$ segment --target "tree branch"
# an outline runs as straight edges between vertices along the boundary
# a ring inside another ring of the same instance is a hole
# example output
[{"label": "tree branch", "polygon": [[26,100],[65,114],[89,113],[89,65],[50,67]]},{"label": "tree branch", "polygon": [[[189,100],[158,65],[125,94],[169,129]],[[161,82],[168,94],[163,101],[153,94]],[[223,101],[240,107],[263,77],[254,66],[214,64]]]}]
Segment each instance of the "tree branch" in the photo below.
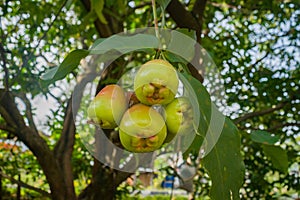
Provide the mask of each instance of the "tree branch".
[{"label": "tree branch", "polygon": [[199,26],[199,30],[196,31],[197,35],[197,40],[200,45],[201,43],[201,36],[203,27],[204,17],[204,13],[207,1],[208,0],[197,0],[194,4],[192,11],[192,13],[197,22],[198,22]]},{"label": "tree branch", "polygon": [[5,174],[0,170],[0,176],[9,180],[13,183],[14,183],[24,188],[35,191],[36,192],[41,194],[46,197],[51,197],[51,194],[43,190],[27,184],[27,183],[17,180],[12,177],[9,176]]},{"label": "tree branch", "polygon": [[[115,25],[120,23],[117,21],[116,21],[108,15],[105,15],[106,18],[108,22],[108,24],[103,24],[98,18],[94,23],[95,27],[100,37],[105,38],[110,36],[114,34],[115,33],[120,32],[123,30],[118,28],[120,27],[118,25],[117,27],[118,30],[116,30],[112,29],[117,26]],[[90,0],[81,0],[82,3],[85,8],[88,12],[91,11],[91,4]]]},{"label": "tree branch", "polygon": [[28,98],[27,98],[25,93],[21,92],[12,92],[12,93],[15,97],[19,97],[24,103],[26,107],[26,109],[25,113],[26,117],[28,120],[29,126],[37,132],[38,131],[34,121],[33,118],[32,108],[31,103]]},{"label": "tree branch", "polygon": [[66,191],[68,198],[72,199],[76,199],[75,190],[73,182],[74,181],[72,165],[71,162],[73,150],[73,146],[75,141],[75,124],[73,119],[72,106],[72,98],[70,98],[66,109],[62,133],[55,147],[54,152],[56,159],[57,159],[61,169],[64,174],[64,180],[66,185],[67,191]]},{"label": "tree branch", "polygon": [[291,122],[285,122],[287,123],[282,123],[269,128],[269,129],[266,130],[269,132],[271,132],[278,129],[279,128],[281,128],[289,126],[295,126],[300,127],[300,122],[293,122],[295,123]]},{"label": "tree branch", "polygon": [[67,187],[68,191],[67,191],[69,199],[76,199],[75,192],[73,181],[74,181],[72,166],[72,158],[73,148],[75,141],[75,136],[76,130],[74,118],[77,115],[83,95],[84,89],[88,83],[92,81],[96,77],[97,73],[95,73],[97,65],[90,64],[86,69],[86,73],[77,78],[78,82],[75,87],[72,96],[68,101],[68,102],[64,117],[63,129],[60,137],[54,149],[55,154],[62,170],[64,174]]},{"label": "tree branch", "polygon": [[7,131],[7,132],[15,134],[16,132],[16,130],[12,127],[9,126],[5,124],[0,124],[0,130]]},{"label": "tree branch", "polygon": [[[4,85],[6,90],[10,89],[9,88],[9,72],[7,67],[7,63],[5,54],[5,50],[2,44],[2,41],[0,44],[0,50],[1,58],[3,63],[2,67],[3,65],[4,73]],[[1,20],[0,22],[1,24]]]},{"label": "tree branch", "polygon": [[[204,12],[205,10],[206,0],[197,0],[194,5],[193,8],[192,12],[187,11],[182,3],[177,0],[172,0],[167,7],[167,10],[171,17],[180,28],[187,28],[196,31],[197,41],[200,45],[201,43],[201,37],[203,21]],[[189,64],[188,67],[192,75],[193,76],[201,82],[204,80],[203,75],[199,73],[198,69],[200,69],[200,63],[199,63],[201,52],[199,45],[195,45],[195,55],[192,61],[193,65],[196,65],[197,69],[193,66]],[[180,13],[180,15],[177,14]]]},{"label": "tree branch", "polygon": [[65,198],[64,175],[59,169],[57,161],[54,156],[52,152],[49,148],[45,140],[33,129],[27,126],[26,125],[22,115],[20,113],[15,102],[14,97],[11,92],[0,89],[0,113],[3,117],[6,123],[18,130],[15,134],[33,153],[36,157],[44,172],[48,182],[50,186],[52,198],[58,200],[64,200]]},{"label": "tree branch", "polygon": [[62,11],[62,10],[65,6],[68,1],[69,0],[65,0],[59,9],[56,13],[54,18],[52,22],[48,25],[48,29],[46,30],[38,41],[36,47],[37,48],[40,44],[43,39],[47,36],[47,34],[54,24],[58,17]]},{"label": "tree branch", "polygon": [[195,17],[188,11],[185,8],[182,3],[177,0],[173,0],[168,4],[167,9],[167,10],[171,17],[179,27],[191,29],[197,31],[201,30],[200,24],[196,21]]},{"label": "tree branch", "polygon": [[236,124],[239,124],[241,122],[254,117],[265,115],[273,112],[277,110],[279,110],[284,107],[287,103],[288,102],[283,102],[279,104],[272,108],[270,108],[263,110],[249,113],[242,116],[234,120],[235,125]]}]

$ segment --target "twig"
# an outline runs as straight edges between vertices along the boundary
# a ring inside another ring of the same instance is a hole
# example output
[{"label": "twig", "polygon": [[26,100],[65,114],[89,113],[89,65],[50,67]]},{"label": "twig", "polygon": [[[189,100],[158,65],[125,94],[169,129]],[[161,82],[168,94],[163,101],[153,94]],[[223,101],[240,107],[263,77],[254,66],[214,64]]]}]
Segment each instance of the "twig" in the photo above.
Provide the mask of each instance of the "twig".
[{"label": "twig", "polygon": [[234,120],[234,122],[235,124],[239,124],[241,122],[254,117],[263,115],[271,113],[284,107],[287,103],[288,102],[283,102],[279,104],[272,108],[269,108],[264,110],[248,113]]},{"label": "twig", "polygon": [[209,4],[215,7],[222,8],[230,8],[238,10],[239,8],[237,6],[228,4],[229,3],[223,4],[225,3],[217,3],[209,1],[208,2]]},{"label": "twig", "polygon": [[25,104],[26,108],[25,114],[28,120],[29,126],[32,128],[37,132],[37,128],[34,121],[33,116],[31,103],[28,98],[27,98],[25,93],[21,92],[12,92],[12,94],[16,97],[20,98],[23,102]]},{"label": "twig", "polygon": [[279,128],[285,127],[288,126],[293,126],[300,127],[300,122],[293,122],[295,123],[291,122],[285,122],[287,123],[282,123],[274,126],[266,130],[269,132],[271,132]]},{"label": "twig", "polygon": [[205,9],[207,1],[208,0],[197,0],[194,4],[193,8],[191,13],[192,13],[194,17],[196,22],[198,23],[199,29],[195,30],[196,32],[197,37],[197,41],[200,45],[201,43],[201,36],[203,28],[204,16]]},{"label": "twig", "polygon": [[5,88],[8,92],[9,86],[9,72],[7,68],[6,56],[5,55],[5,50],[2,45],[2,43],[0,43],[0,48],[1,58],[3,63],[3,67],[5,75],[4,80]]},{"label": "twig", "polygon": [[55,17],[51,23],[50,23],[48,27],[49,27],[44,33],[40,39],[39,39],[37,44],[36,47],[36,48],[40,45],[41,41],[45,38],[47,34],[52,27],[54,23],[57,19],[62,10],[68,1],[69,0],[65,0],[64,2],[59,9],[55,15]]},{"label": "twig", "polygon": [[158,27],[158,21],[156,9],[156,4],[155,0],[152,0],[152,4],[153,14],[154,19],[155,33],[157,38],[160,39],[160,37]]},{"label": "twig", "polygon": [[32,190],[41,194],[44,196],[49,197],[51,197],[51,194],[45,191],[30,185],[29,185],[26,183],[19,180],[14,179],[14,178],[9,176],[5,174],[0,170],[0,175],[4,178],[5,178],[18,185],[19,186],[20,186],[27,189]]},{"label": "twig", "polygon": [[[50,23],[48,27],[49,27],[43,34],[39,40],[38,41],[36,45],[33,49],[33,51],[32,51],[27,55],[23,61],[23,67],[28,61],[29,60],[30,60],[34,53],[35,49],[37,49],[39,46],[41,42],[46,36],[47,34],[54,24],[54,23],[57,19],[62,10],[66,4],[68,0],[65,0],[61,7],[60,7],[58,11],[55,15],[55,17],[51,23]],[[21,71],[22,67],[15,75],[15,77],[18,77],[20,74],[22,70]]]}]

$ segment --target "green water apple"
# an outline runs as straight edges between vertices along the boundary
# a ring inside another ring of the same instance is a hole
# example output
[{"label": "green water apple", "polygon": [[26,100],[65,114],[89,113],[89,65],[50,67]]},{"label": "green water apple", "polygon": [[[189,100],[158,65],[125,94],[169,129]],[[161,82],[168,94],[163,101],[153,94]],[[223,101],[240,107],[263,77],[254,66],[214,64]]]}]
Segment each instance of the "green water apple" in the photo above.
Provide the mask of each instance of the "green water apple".
[{"label": "green water apple", "polygon": [[160,148],[164,141],[166,137],[167,133],[165,122],[162,116],[154,109],[150,107],[143,104],[136,104],[127,110],[121,120],[119,128],[119,134],[120,140],[125,149],[131,152],[136,152],[140,153],[147,152],[151,152],[156,150]]},{"label": "green water apple", "polygon": [[177,134],[186,134],[190,133],[193,129],[193,122],[194,116],[193,109],[191,103],[187,97],[180,97],[176,98],[169,104],[165,107],[164,116],[165,116],[168,133],[165,142],[166,143],[170,142],[176,135]]},{"label": "green water apple", "polygon": [[176,70],[174,68],[170,63],[164,60],[160,59],[156,59],[147,62],[141,66],[136,75],[134,81],[134,90],[138,99],[139,99],[141,103],[148,105],[162,104],[162,105],[170,103],[174,98],[176,94],[178,89],[179,81]]}]

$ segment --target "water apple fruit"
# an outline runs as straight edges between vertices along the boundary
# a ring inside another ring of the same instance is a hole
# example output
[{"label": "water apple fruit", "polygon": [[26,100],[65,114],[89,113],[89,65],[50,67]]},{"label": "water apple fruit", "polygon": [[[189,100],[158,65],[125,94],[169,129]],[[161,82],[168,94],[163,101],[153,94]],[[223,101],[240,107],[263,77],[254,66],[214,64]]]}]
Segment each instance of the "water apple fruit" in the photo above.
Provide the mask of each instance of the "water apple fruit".
[{"label": "water apple fruit", "polygon": [[127,108],[127,101],[126,96],[124,91],[120,86],[115,84],[111,84],[104,87],[96,96],[92,101],[89,106],[87,111],[89,119],[91,120],[91,122],[99,125],[104,129],[112,129],[117,127],[123,115]]},{"label": "water apple fruit", "polygon": [[148,105],[162,104],[162,105],[170,103],[174,98],[176,94],[178,89],[179,81],[176,70],[174,68],[170,63],[164,60],[159,59],[155,59],[147,62],[141,66],[136,75],[134,81],[134,90],[138,99],[139,99],[141,103]]},{"label": "water apple fruit", "polygon": [[165,117],[168,133],[165,142],[166,143],[170,142],[176,135],[177,134],[182,134],[186,133],[186,134],[190,133],[193,129],[193,124],[194,116],[193,109],[191,103],[187,97],[180,97],[176,98],[169,104],[165,107],[164,115]]},{"label": "water apple fruit", "polygon": [[121,120],[119,128],[119,135],[121,143],[125,149],[131,152],[136,152],[140,153],[147,152],[151,152],[156,150],[160,148],[164,141],[167,135],[167,131],[164,119],[156,110],[150,107],[143,104],[135,104],[125,112]]}]

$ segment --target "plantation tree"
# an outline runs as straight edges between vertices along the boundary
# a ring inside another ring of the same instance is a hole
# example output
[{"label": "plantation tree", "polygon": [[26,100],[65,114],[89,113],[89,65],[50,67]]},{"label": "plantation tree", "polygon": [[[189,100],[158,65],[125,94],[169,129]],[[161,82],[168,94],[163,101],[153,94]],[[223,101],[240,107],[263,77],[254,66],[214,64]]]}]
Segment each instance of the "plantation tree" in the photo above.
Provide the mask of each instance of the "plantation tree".
[{"label": "plantation tree", "polygon": [[[94,57],[88,57],[88,50],[98,38],[104,39],[122,31],[149,26],[153,26],[152,1],[117,1],[91,0],[72,1],[61,1],[4,1],[0,3],[0,39],[1,88],[0,93],[0,156],[0,196],[9,197],[16,193],[19,197],[25,191],[28,198],[41,196],[56,199],[113,199],[118,193],[117,188],[130,174],[107,167],[93,157],[85,148],[76,131],[73,114],[77,114],[78,108],[72,104],[72,93],[85,86],[89,77],[84,72],[97,64]],[[186,1],[173,0],[169,1],[157,1],[158,22],[165,20],[165,28],[174,29],[185,28],[195,33],[195,38],[209,53],[219,69],[225,89],[225,93],[219,94],[214,93],[213,84],[206,84],[206,74],[199,75],[197,71],[190,70],[195,79],[188,77],[195,90],[201,90],[205,95],[198,97],[199,102],[202,98],[210,98],[201,83],[211,92],[211,96],[220,110],[227,116],[223,131],[215,148],[197,167],[198,171],[194,181],[195,193],[203,197],[209,195],[214,199],[242,198],[247,199],[275,198],[296,195],[299,190],[299,136],[300,72],[299,68],[300,56],[300,6],[298,1],[271,1],[265,0],[253,1],[216,1],[196,0]],[[128,60],[121,56],[109,66],[98,84],[98,92],[105,84],[115,82],[127,69]],[[45,81],[41,80],[41,76],[52,70],[59,69],[57,74]],[[196,140],[188,151],[193,154],[198,152],[201,144]],[[135,56],[135,63],[142,63],[150,59],[145,56]],[[81,93],[76,93],[80,98],[84,98]],[[239,153],[243,156],[243,164]],[[245,174],[242,168],[245,164]],[[20,186],[14,188],[12,184]],[[216,99],[221,95],[222,99]],[[204,114],[210,114],[202,110]]]}]

